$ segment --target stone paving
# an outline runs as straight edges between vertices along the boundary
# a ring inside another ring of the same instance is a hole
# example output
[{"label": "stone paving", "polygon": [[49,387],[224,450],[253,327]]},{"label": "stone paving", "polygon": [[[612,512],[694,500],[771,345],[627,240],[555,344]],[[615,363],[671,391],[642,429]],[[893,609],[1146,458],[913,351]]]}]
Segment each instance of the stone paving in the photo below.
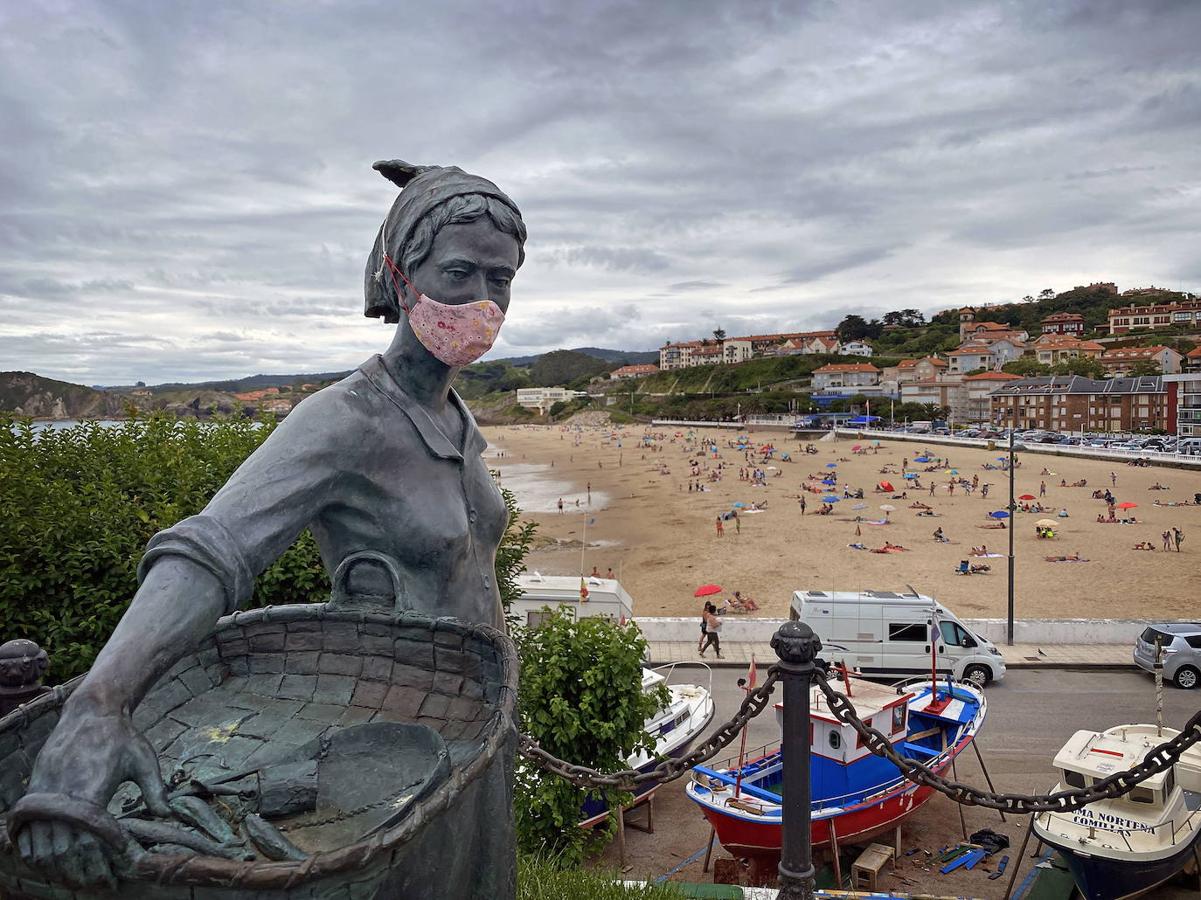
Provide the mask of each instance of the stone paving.
[{"label": "stone paving", "polygon": [[[1133,668],[1132,646],[1122,644],[1056,645],[1015,644],[1011,647],[1000,645],[1007,668]],[[665,641],[649,643],[650,662],[654,665],[673,663],[703,663],[720,666],[747,665],[753,652],[757,663],[768,664],[775,661],[776,657],[768,642],[722,642],[722,660],[717,660],[711,648],[703,658],[697,653],[697,643],[686,641]]]}]

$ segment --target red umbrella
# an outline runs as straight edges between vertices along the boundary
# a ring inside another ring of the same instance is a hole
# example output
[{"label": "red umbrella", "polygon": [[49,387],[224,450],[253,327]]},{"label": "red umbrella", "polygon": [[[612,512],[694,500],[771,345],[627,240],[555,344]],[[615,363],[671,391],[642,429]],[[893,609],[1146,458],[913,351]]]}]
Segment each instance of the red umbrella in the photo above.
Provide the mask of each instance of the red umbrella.
[{"label": "red umbrella", "polygon": [[1034,495],[1028,494],[1020,495],[1018,499],[1025,501],[1033,500],[1036,499]]},{"label": "red umbrella", "polygon": [[1136,503],[1127,501],[1116,505],[1118,509],[1128,509],[1137,508],[1138,504]]},{"label": "red umbrella", "polygon": [[695,598],[717,594],[722,592],[722,588],[718,585],[714,584],[707,584],[699,587],[694,593]]}]

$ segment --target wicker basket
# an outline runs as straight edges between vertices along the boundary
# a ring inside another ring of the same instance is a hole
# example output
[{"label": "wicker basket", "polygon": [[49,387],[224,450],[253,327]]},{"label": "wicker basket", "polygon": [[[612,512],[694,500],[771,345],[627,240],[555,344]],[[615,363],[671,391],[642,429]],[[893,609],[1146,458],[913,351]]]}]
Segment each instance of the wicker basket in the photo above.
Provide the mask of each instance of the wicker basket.
[{"label": "wicker basket", "polygon": [[[516,654],[510,639],[494,629],[410,612],[370,611],[393,598],[352,598],[344,591],[351,564],[375,555],[363,554],[340,565],[330,603],[264,608],[223,617],[210,637],[183,658],[153,687],[134,712],[134,722],[157,749],[165,779],[181,764],[208,758],[216,768],[251,768],[260,755],[298,747],[331,730],[373,721],[420,723],[437,730],[451,751],[451,777],[417,803],[398,825],[346,846],[315,851],[303,862],[245,862],[207,856],[182,857],[148,853],[138,858],[119,890],[121,897],[186,898],[358,898],[402,896],[397,878],[414,864],[405,860],[419,835],[458,810],[470,818],[481,800],[497,815],[498,798],[508,798],[515,738]],[[0,896],[70,898],[91,895],[52,885],[22,863],[4,827],[5,814],[23,794],[37,753],[56,724],[63,704],[80,679],[75,679],[0,719]]]}]

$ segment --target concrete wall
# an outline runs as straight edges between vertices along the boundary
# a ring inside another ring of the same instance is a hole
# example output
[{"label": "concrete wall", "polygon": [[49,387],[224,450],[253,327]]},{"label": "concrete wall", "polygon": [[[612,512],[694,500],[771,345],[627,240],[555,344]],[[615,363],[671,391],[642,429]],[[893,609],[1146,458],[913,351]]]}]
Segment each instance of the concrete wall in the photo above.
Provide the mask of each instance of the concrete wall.
[{"label": "concrete wall", "polygon": [[[1147,620],[1112,620],[1066,619],[1062,620],[1015,620],[1015,643],[1043,645],[1133,645],[1135,637],[1148,625]],[[649,642],[696,641],[699,637],[699,614],[694,617],[636,617],[636,622]],[[729,642],[766,643],[785,620],[729,615],[723,618],[722,640]],[[1006,619],[964,619],[964,624],[979,635],[1000,644],[1006,642]]]}]

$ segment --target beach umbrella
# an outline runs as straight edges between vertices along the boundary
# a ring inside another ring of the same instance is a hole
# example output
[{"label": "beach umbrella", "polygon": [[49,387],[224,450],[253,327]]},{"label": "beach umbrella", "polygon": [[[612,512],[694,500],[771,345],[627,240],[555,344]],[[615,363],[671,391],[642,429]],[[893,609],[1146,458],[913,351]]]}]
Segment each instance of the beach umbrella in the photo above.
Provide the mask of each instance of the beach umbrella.
[{"label": "beach umbrella", "polygon": [[856,452],[862,449],[862,445],[858,444],[852,446],[851,450],[853,451],[851,452]]},{"label": "beach umbrella", "polygon": [[1139,505],[1136,503],[1127,501],[1119,504],[1117,504],[1117,508],[1125,510],[1135,508]]},{"label": "beach umbrella", "polygon": [[878,440],[872,440],[871,443],[874,446],[880,446],[880,441]]},{"label": "beach umbrella", "polygon": [[721,586],[714,584],[707,584],[698,587],[694,593],[694,597],[699,597],[708,596],[721,593],[722,589]]},{"label": "beach umbrella", "polygon": [[904,475],[904,478],[910,480],[914,480],[918,478],[918,475],[914,473],[908,473]]},{"label": "beach umbrella", "polygon": [[833,495],[828,495],[821,498],[823,502],[828,503],[834,503],[839,502],[841,498]]},{"label": "beach umbrella", "polygon": [[919,457],[915,457],[914,462],[926,463],[930,461],[930,457],[924,456]]},{"label": "beach umbrella", "polygon": [[853,505],[852,510],[861,510],[867,508],[867,503],[858,503]]},{"label": "beach umbrella", "polygon": [[737,502],[733,503],[733,508],[745,508],[746,504],[742,502]]},{"label": "beach umbrella", "polygon": [[837,468],[837,463],[831,462],[832,463],[827,463],[825,467],[828,468]]},{"label": "beach umbrella", "polygon": [[1028,494],[1020,495],[1018,499],[1025,501],[1033,500],[1036,499],[1034,495]]},{"label": "beach umbrella", "polygon": [[888,504],[884,504],[879,507],[882,511],[888,512],[895,511],[896,507],[892,505]]},{"label": "beach umbrella", "polygon": [[949,469],[949,474],[955,475],[959,474],[957,469],[951,469],[950,471]]},{"label": "beach umbrella", "polygon": [[1009,511],[1000,510],[989,513],[989,517],[996,519],[1004,519],[1009,517]]},{"label": "beach umbrella", "polygon": [[1049,528],[1053,529],[1059,526],[1054,520],[1046,519],[1042,519],[1035,523],[1037,528]]},{"label": "beach umbrella", "polygon": [[996,459],[1003,462],[1008,460],[1008,456],[999,456],[994,459]]}]

